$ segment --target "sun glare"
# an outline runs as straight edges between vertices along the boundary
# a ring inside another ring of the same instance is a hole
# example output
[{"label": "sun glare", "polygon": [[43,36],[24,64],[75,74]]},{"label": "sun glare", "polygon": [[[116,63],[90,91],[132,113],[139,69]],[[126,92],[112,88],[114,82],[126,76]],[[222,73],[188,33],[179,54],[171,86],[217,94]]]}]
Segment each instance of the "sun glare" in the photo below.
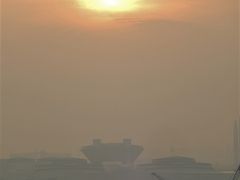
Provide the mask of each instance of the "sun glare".
[{"label": "sun glare", "polygon": [[139,8],[139,6],[137,2],[139,0],[78,0],[81,6],[87,9],[97,11],[117,12],[122,12],[133,11]]}]

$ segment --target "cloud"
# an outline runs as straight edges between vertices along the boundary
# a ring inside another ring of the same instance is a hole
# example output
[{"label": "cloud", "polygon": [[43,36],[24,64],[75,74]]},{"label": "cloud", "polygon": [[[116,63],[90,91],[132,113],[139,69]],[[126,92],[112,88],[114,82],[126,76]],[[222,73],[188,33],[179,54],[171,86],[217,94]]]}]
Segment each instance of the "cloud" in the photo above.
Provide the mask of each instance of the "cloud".
[{"label": "cloud", "polygon": [[35,26],[57,26],[75,28],[79,27],[96,28],[103,28],[123,26],[150,21],[176,21],[200,23],[219,21],[222,18],[230,17],[233,11],[235,12],[233,8],[227,0],[220,0],[221,2],[214,0],[201,0],[203,1],[191,0],[140,0],[138,3],[143,7],[140,11],[124,13],[109,13],[89,11],[79,6],[79,2],[76,0],[10,0],[4,0],[3,5],[3,9],[7,9],[4,14],[5,18],[9,23],[13,20],[14,24],[19,24]]},{"label": "cloud", "polygon": [[151,1],[141,0],[139,3],[142,7],[140,11],[136,12],[120,13],[101,13],[89,11],[85,9],[81,8],[76,0],[69,1],[69,0],[28,0],[5,0],[3,4],[8,10],[4,15],[7,20],[11,20],[15,22],[24,23],[28,23],[32,25],[50,25],[76,26],[100,26],[108,24],[113,24],[117,25],[121,24],[140,23],[144,21],[152,20],[157,19],[175,19],[180,18],[180,14],[184,14],[183,12],[179,13],[177,12],[183,11],[187,11],[185,6],[181,5],[176,0],[173,2],[169,2],[165,0],[149,0]]}]

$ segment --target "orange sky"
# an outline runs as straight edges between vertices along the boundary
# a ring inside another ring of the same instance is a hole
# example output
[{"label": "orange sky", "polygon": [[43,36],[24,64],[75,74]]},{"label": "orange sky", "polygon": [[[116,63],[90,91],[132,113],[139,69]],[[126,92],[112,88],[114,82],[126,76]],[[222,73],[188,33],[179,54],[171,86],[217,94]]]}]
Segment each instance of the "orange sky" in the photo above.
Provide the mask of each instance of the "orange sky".
[{"label": "orange sky", "polygon": [[[205,20],[216,21],[216,18],[225,18],[223,14],[228,14],[234,7],[229,3],[224,0],[201,0],[203,1],[191,0],[140,0],[139,4],[141,8],[136,11],[123,13],[95,12],[84,8],[79,5],[79,0],[10,0],[4,3],[18,7],[23,7],[24,13],[28,13],[32,14],[26,20],[31,21],[31,23],[53,24],[58,23],[64,26],[67,24],[74,27],[83,27],[92,29],[97,28],[109,28],[119,26],[131,25],[148,21],[156,21],[160,20],[167,21],[195,21],[196,19],[199,21]],[[217,4],[220,7],[216,7]]]},{"label": "orange sky", "polygon": [[162,0],[146,0],[143,4],[151,2],[155,6],[151,9],[144,9],[138,12],[114,15],[94,13],[80,8],[75,1],[67,0],[3,0],[3,69],[3,96],[4,146],[6,154],[39,150],[67,152],[77,152],[81,146],[90,142],[92,138],[102,138],[106,141],[119,141],[123,138],[132,138],[138,144],[142,144],[145,148],[142,159],[159,158],[170,154],[168,149],[172,146],[186,149],[181,151],[180,155],[194,156],[202,161],[232,164],[232,130],[233,120],[237,119],[236,67],[238,54],[237,37],[237,9],[235,0]]},{"label": "orange sky", "polygon": [[80,6],[78,0],[50,0],[37,0],[33,1],[29,0],[10,0],[7,4],[13,4],[16,6],[25,6],[29,8],[23,8],[32,14],[30,18],[29,16],[29,21],[46,24],[51,23],[68,24],[72,26],[102,28],[107,28],[115,26],[119,26],[130,25],[138,23],[142,23],[146,21],[163,20],[171,20],[175,21],[182,20],[187,20],[190,13],[199,3],[193,2],[187,2],[187,0],[183,0],[179,1],[175,0],[171,1],[163,0],[142,0],[139,2],[141,9],[131,12],[122,12],[118,13],[100,12],[92,11]]}]

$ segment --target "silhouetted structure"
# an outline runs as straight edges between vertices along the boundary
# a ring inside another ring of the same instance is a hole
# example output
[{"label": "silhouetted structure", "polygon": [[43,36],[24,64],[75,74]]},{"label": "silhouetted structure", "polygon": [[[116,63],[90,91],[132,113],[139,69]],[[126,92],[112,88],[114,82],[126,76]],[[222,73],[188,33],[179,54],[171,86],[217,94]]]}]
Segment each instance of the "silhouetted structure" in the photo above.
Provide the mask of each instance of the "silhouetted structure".
[{"label": "silhouetted structure", "polygon": [[14,159],[18,158],[22,158],[37,159],[46,158],[51,157],[51,158],[55,157],[53,158],[71,157],[71,155],[69,154],[52,153],[51,153],[44,151],[37,151],[35,152],[23,153],[19,153],[11,154],[10,157]]},{"label": "silhouetted structure", "polygon": [[233,137],[234,135],[234,165],[237,167],[240,163],[240,120],[236,120],[238,121],[235,121],[234,128]]},{"label": "silhouetted structure", "polygon": [[211,172],[215,171],[211,164],[205,163],[201,163],[197,162],[192,158],[177,156],[173,157],[170,157],[158,159],[153,159],[151,164],[148,164],[140,165],[140,167],[144,167],[146,169],[150,169],[148,170],[155,169],[167,171],[176,171],[181,172],[185,171],[190,172],[202,172],[200,171],[208,172],[206,171]]},{"label": "silhouetted structure", "polygon": [[[133,145],[129,139],[125,139],[122,143],[103,143],[99,140],[94,140],[93,145],[85,146],[82,151],[87,151],[89,160],[72,157],[48,157],[35,159],[33,158],[26,158],[22,157],[5,159],[0,159],[0,180],[67,180],[65,179],[74,180],[153,180],[154,177],[160,180],[218,180],[223,180],[232,179],[233,173],[224,173],[217,171],[209,163],[200,163],[191,158],[177,156],[158,159],[154,159],[151,164],[143,164],[136,167],[135,166],[130,166],[121,163],[130,163],[130,165],[136,160],[143,150],[142,146]],[[105,162],[110,162],[110,164],[105,164]],[[115,162],[119,162],[116,165]]]},{"label": "silhouetted structure", "polygon": [[26,158],[12,158],[10,159],[1,159],[0,162],[0,179],[3,180],[26,180],[27,177],[31,177],[34,172],[35,168],[35,161],[34,159]]},{"label": "silhouetted structure", "polygon": [[100,139],[95,139],[94,141],[93,139],[93,144],[88,146],[83,147],[82,150],[81,150],[91,163],[97,164],[101,164],[105,162],[120,162],[126,164],[131,164],[135,162],[135,161],[142,152],[143,151],[143,147],[138,145],[134,145],[132,144],[130,139],[124,139],[123,142],[119,143],[102,143]]},{"label": "silhouetted structure", "polygon": [[239,165],[233,177],[233,180],[239,180],[240,178],[240,167]]},{"label": "silhouetted structure", "polygon": [[174,157],[170,157],[157,159],[152,159],[152,163],[139,165],[139,169],[145,170],[147,172],[151,173],[153,172],[160,177],[161,177],[166,180],[174,180],[178,179],[191,180],[226,180],[232,177],[232,173],[223,173],[218,171],[213,168],[211,164],[207,163],[200,163],[191,158],[187,157],[175,156]]},{"label": "silhouetted structure", "polygon": [[45,180],[53,179],[60,180],[64,180],[68,179],[75,180],[84,179],[88,179],[91,177],[95,177],[95,180],[98,176],[100,177],[105,175],[104,170],[102,166],[98,166],[91,164],[88,163],[87,160],[83,159],[75,158],[44,158],[38,160],[35,167],[34,179]]},{"label": "silhouetted structure", "polygon": [[165,180],[163,178],[156,173],[153,172],[152,175],[153,176],[159,180]]},{"label": "silhouetted structure", "polygon": [[33,159],[27,158],[16,158],[4,159],[0,160],[0,180],[51,180],[49,179],[61,180],[72,179],[70,180],[89,179],[101,179],[106,179],[107,176],[102,166],[98,165],[89,164],[86,159],[74,158],[65,158],[67,157],[59,158],[54,157],[50,158]]}]

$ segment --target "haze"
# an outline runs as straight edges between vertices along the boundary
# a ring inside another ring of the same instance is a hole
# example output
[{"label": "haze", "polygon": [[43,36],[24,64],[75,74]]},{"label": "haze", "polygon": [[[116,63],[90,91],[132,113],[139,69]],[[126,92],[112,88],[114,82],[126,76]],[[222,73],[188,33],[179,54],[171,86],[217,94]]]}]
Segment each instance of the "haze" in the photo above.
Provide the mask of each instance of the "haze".
[{"label": "haze", "polygon": [[17,0],[3,0],[2,16],[3,24],[2,62],[3,126],[3,157],[13,153],[28,152],[42,150],[53,152],[78,154],[81,146],[91,143],[92,138],[102,138],[105,142],[119,141],[123,138],[132,138],[134,143],[143,145],[145,150],[139,161],[148,161],[153,158],[163,157],[171,154],[191,156],[205,162],[212,162],[216,164],[231,165],[232,161],[232,137],[233,121],[238,119],[237,98],[238,23],[237,0],[203,0],[199,2],[195,0],[174,0],[167,4],[164,13],[154,9],[148,16],[143,12],[136,15],[127,15],[119,19],[113,16],[111,21],[120,26],[115,27],[107,23],[98,23],[93,26],[91,21],[83,17],[95,18],[93,14],[87,14],[74,7],[75,2],[59,0],[43,0],[39,1]]}]

